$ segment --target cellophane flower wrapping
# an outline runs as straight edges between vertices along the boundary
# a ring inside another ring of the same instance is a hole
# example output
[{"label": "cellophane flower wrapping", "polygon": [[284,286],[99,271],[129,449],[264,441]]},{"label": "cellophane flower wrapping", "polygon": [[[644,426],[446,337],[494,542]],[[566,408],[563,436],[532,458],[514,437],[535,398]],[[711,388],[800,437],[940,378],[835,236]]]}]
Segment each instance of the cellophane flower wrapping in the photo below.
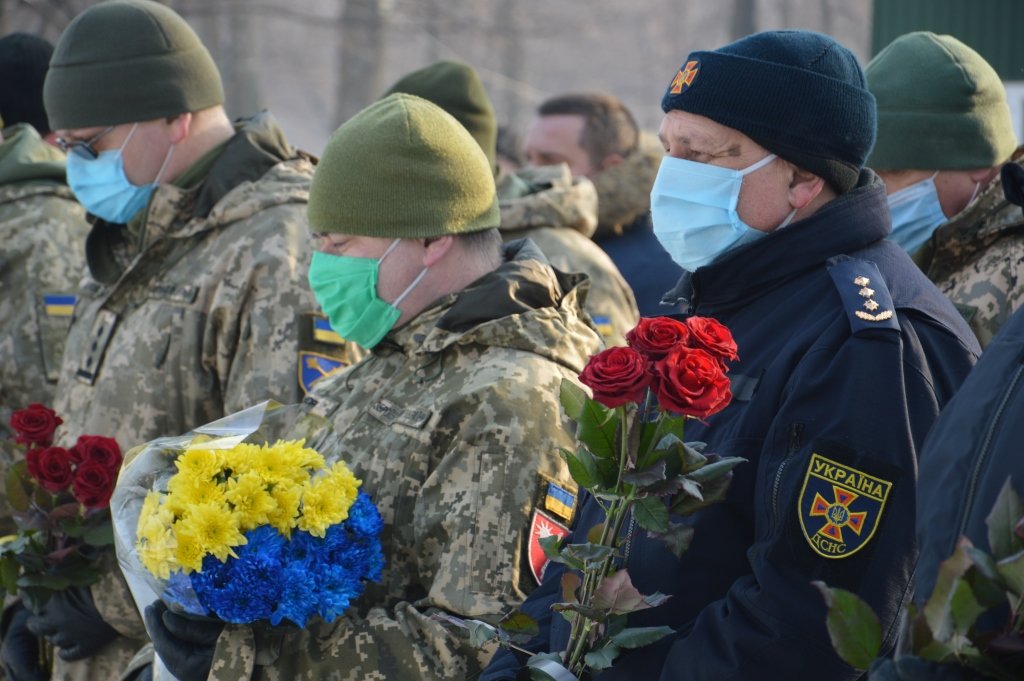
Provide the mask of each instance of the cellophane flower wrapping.
[{"label": "cellophane flower wrapping", "polygon": [[378,510],[344,462],[344,452],[320,453],[305,446],[302,430],[313,430],[308,416],[297,420],[297,406],[283,407],[269,401],[205,426],[184,436],[156,439],[128,453],[111,505],[118,558],[141,611],[158,596],[174,611],[242,624],[269,622],[273,627],[287,621],[303,628],[315,615],[332,622],[362,593],[365,582],[379,580],[384,563],[379,539],[382,523]]}]

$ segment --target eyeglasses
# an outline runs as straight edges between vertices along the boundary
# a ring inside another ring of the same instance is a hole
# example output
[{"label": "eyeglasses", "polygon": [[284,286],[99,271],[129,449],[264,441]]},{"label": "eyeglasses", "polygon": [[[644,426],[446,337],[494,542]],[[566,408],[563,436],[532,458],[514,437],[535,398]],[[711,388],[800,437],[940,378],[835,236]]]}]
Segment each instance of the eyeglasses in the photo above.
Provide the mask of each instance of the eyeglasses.
[{"label": "eyeglasses", "polygon": [[60,137],[55,138],[56,144],[66,153],[73,153],[82,158],[88,160],[94,160],[99,157],[99,152],[92,146],[117,126],[112,125],[103,130],[87,141],[76,140],[68,141]]}]

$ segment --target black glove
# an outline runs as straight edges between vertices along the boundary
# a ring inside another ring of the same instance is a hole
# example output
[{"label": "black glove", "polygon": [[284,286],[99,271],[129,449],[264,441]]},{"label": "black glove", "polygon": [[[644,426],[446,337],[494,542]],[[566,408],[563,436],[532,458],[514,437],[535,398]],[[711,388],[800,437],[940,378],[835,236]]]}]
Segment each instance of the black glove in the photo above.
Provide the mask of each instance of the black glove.
[{"label": "black glove", "polygon": [[206,618],[196,618],[172,613],[161,600],[146,608],[144,613],[146,625],[156,652],[167,668],[180,681],[205,681],[212,666],[216,643],[225,625],[223,621]]},{"label": "black glove", "polygon": [[915,656],[904,656],[894,660],[888,659],[878,660],[873,664],[869,673],[869,681],[983,681],[984,678],[972,670],[955,665],[932,662]]},{"label": "black glove", "polygon": [[31,615],[30,611],[19,603],[15,603],[4,614],[5,626],[2,645],[0,649],[0,658],[8,681],[47,681],[50,677],[40,665],[40,652],[41,640],[26,628],[26,623]]},{"label": "black glove", "polygon": [[41,612],[28,618],[27,625],[29,630],[39,636],[44,637],[58,648],[57,654],[63,661],[75,661],[94,656],[99,650],[119,636],[118,632],[103,620],[96,608],[88,587],[73,587],[55,592],[42,608]]}]

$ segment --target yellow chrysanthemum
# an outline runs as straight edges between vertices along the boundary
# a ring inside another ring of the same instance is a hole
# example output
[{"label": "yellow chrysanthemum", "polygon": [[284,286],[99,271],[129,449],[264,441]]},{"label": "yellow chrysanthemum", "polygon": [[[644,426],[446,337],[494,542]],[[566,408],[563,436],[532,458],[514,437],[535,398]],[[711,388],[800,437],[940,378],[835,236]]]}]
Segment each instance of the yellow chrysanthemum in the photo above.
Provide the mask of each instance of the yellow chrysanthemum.
[{"label": "yellow chrysanthemum", "polygon": [[[238,521],[229,508],[222,504],[205,503],[192,506],[187,514],[174,525],[175,534],[180,545],[184,533],[191,541],[197,542],[200,553],[213,555],[223,562],[230,556],[236,556],[231,548],[247,543],[246,537],[239,531]],[[191,558],[190,551],[184,554]],[[182,561],[183,568],[187,565]],[[199,559],[201,564],[202,554]]]},{"label": "yellow chrysanthemum", "polygon": [[297,524],[298,528],[318,537],[324,537],[327,528],[347,519],[349,510],[355,498],[355,487],[347,482],[351,475],[346,468],[344,472],[333,473],[315,481],[304,490],[302,496],[302,513]]},{"label": "yellow chrysanthemum", "polygon": [[276,508],[268,514],[268,522],[283,535],[290,538],[292,530],[296,525],[300,503],[302,497],[303,487],[287,480],[282,480],[274,485],[270,493],[276,503]]},{"label": "yellow chrysanthemum", "polygon": [[225,471],[230,471],[233,476],[241,475],[251,471],[255,468],[260,457],[261,448],[257,445],[247,443],[243,443],[227,450],[223,450],[221,454],[223,467]]},{"label": "yellow chrysanthemum", "polygon": [[210,479],[192,478],[188,476],[175,476],[168,485],[169,497],[168,501],[173,503],[173,509],[177,515],[183,515],[185,510],[192,506],[202,504],[216,504],[223,505],[226,501],[226,490],[224,486]]},{"label": "yellow chrysanthemum", "polygon": [[190,449],[181,454],[175,462],[178,472],[174,477],[191,479],[212,480],[220,468],[218,458],[215,451],[206,449]]},{"label": "yellow chrysanthemum", "polygon": [[174,525],[174,546],[173,551],[175,561],[185,574],[200,571],[202,566],[202,561],[206,554],[195,528],[183,519]]},{"label": "yellow chrysanthemum", "polygon": [[169,528],[164,528],[160,532],[148,534],[137,542],[137,549],[140,560],[149,572],[160,579],[169,579],[171,571],[177,569],[178,565],[176,559],[174,548],[174,536]]},{"label": "yellow chrysanthemum", "polygon": [[288,480],[298,484],[303,484],[308,480],[310,471],[321,470],[325,465],[323,457],[313,449],[303,447],[304,439],[295,441],[279,441],[272,446],[265,447],[261,450],[259,469],[265,480],[271,481]]},{"label": "yellow chrysanthemum", "polygon": [[269,522],[269,514],[277,508],[277,501],[269,492],[260,475],[254,471],[249,471],[229,480],[227,486],[226,501],[231,505],[240,525],[240,530],[244,532]]}]

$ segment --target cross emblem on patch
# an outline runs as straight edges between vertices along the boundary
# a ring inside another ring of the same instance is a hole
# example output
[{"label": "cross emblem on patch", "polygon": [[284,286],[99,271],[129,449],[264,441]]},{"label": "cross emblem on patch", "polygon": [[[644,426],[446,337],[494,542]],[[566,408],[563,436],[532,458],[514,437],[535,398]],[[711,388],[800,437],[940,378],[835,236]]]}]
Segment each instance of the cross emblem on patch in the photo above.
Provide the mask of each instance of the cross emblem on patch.
[{"label": "cross emblem on patch", "polygon": [[670,87],[671,94],[678,94],[682,91],[684,87],[689,87],[695,79],[699,70],[699,60],[691,60],[685,64],[683,68],[678,71],[674,78]]}]

